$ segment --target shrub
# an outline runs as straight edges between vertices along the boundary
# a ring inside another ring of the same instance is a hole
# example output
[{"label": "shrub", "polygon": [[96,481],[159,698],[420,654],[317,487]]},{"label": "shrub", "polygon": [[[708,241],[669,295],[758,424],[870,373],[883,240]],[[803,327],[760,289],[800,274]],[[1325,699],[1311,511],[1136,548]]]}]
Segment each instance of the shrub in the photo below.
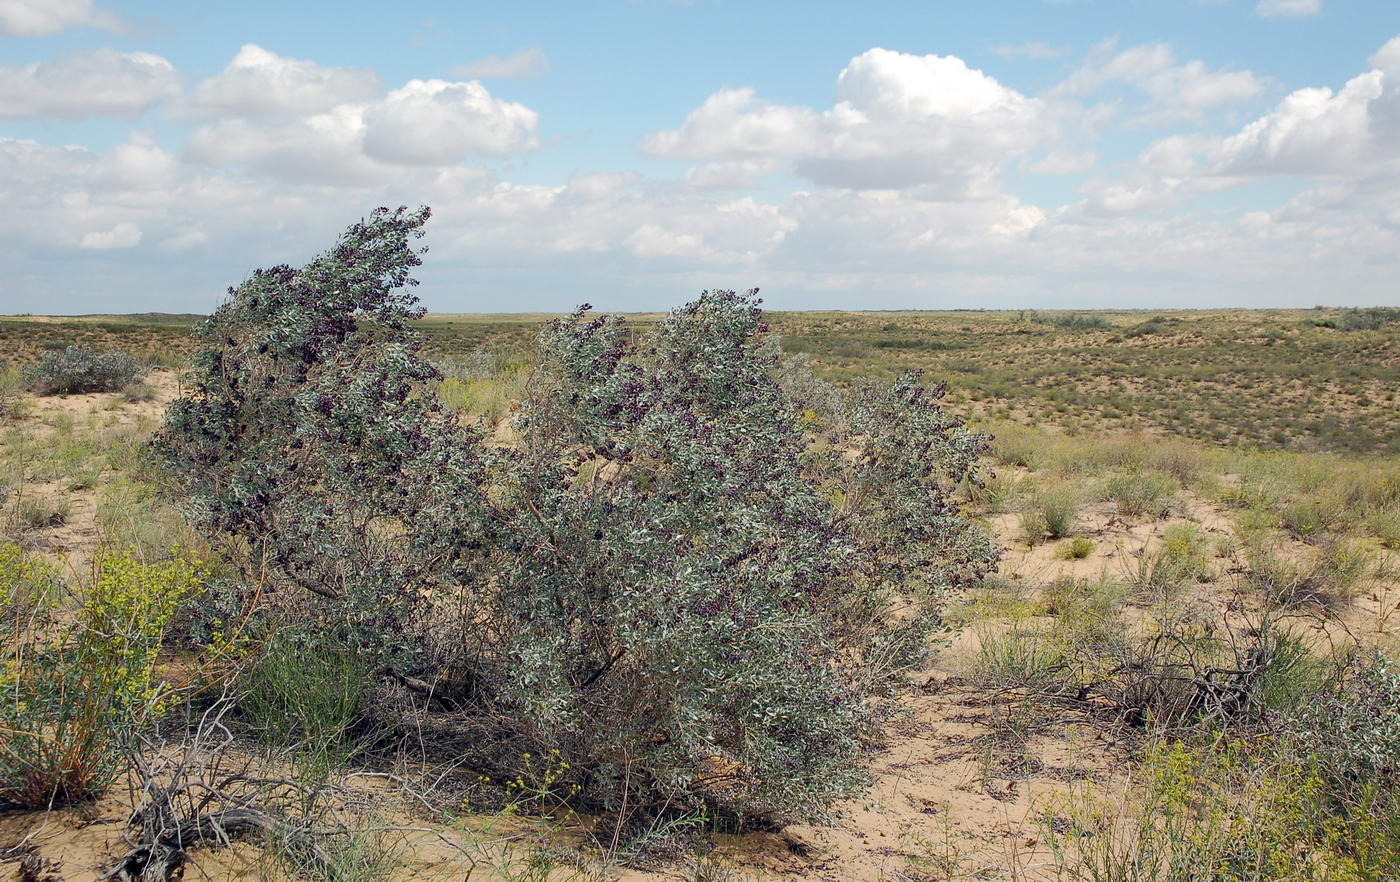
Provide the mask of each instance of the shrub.
[{"label": "shrub", "polygon": [[123,400],[129,403],[138,403],[154,400],[155,396],[155,388],[144,382],[131,382],[121,389]]},{"label": "shrub", "polygon": [[1170,592],[1191,583],[1205,580],[1210,574],[1210,550],[1207,538],[1198,528],[1189,524],[1173,524],[1164,529],[1162,547],[1143,555],[1139,562],[1136,580],[1138,587],[1161,592]]},{"label": "shrub", "polygon": [[1109,327],[1108,321],[1101,316],[1072,313],[1049,315],[1033,313],[1031,318],[1033,322],[1052,325],[1061,328],[1075,330],[1099,329]]},{"label": "shrub", "polygon": [[430,394],[439,374],[419,356],[411,321],[422,313],[403,288],[419,258],[408,245],[428,216],[400,209],[352,226],[335,249],[304,267],[257,271],[201,329],[193,395],[174,403],[156,444],[191,515],[241,567],[246,583],[353,648],[366,670],[412,684],[433,680],[433,695],[460,708],[474,763],[507,781],[520,774],[522,755],[558,755],[586,808],[617,812],[621,828],[668,810],[813,816],[862,782],[861,752],[901,672],[925,656],[947,592],[969,584],[994,567],[998,549],[950,500],[956,486],[979,482],[986,437],[967,431],[912,374],[887,387],[857,383],[841,406],[842,419],[816,431],[780,381],[753,293],[705,292],[636,340],[618,317],[593,317],[586,308],[543,326],[538,367],[525,386],[509,444],[487,444]]},{"label": "shrub", "polygon": [[202,582],[198,563],[184,558],[143,565],[126,553],[109,553],[96,560],[91,580],[78,592],[75,616],[62,609],[55,569],[8,546],[0,547],[0,579],[5,590],[0,597],[0,618],[21,623],[10,635],[8,656],[0,684],[0,801],[37,809],[99,796],[111,782],[122,743],[142,720],[163,709],[164,690],[155,678],[155,666],[168,624],[178,604],[198,591]]},{"label": "shrub", "polygon": [[1367,308],[1343,308],[1335,326],[1345,331],[1379,330],[1400,321],[1400,308],[1386,307],[1371,307]]},{"label": "shrub", "polygon": [[298,270],[285,266],[255,271],[199,329],[192,394],[173,403],[153,445],[195,528],[214,536],[243,575],[248,594],[261,594],[271,603],[294,603],[360,648],[373,666],[388,665],[401,672],[425,665],[423,636],[415,630],[436,588],[458,583],[458,549],[478,543],[483,500],[475,433],[460,427],[427,390],[441,375],[419,355],[420,343],[409,325],[423,313],[404,288],[414,283],[408,272],[421,263],[409,240],[421,235],[428,211],[382,210],[347,231],[336,248]]},{"label": "shrub", "polygon": [[89,393],[94,392],[116,392],[139,379],[146,371],[139,361],[125,353],[110,351],[99,355],[84,347],[73,345],[60,350],[51,350],[44,353],[39,362],[30,369],[29,379],[36,393],[42,395]]},{"label": "shrub", "polygon": [[938,395],[907,375],[890,387],[860,384],[813,448],[800,409],[773,378],[756,300],[729,292],[709,292],[671,314],[634,345],[620,319],[579,313],[547,325],[540,337],[541,365],[516,424],[522,440],[510,463],[511,506],[523,515],[495,564],[499,603],[485,618],[501,622],[499,644],[479,653],[496,667],[475,677],[491,685],[502,712],[540,740],[537,753],[558,749],[589,794],[611,810],[634,804],[642,813],[663,805],[802,816],[816,812],[860,783],[861,741],[874,721],[871,693],[923,656],[946,592],[979,577],[996,557],[988,539],[945,498],[976,466],[985,442],[939,409]]}]

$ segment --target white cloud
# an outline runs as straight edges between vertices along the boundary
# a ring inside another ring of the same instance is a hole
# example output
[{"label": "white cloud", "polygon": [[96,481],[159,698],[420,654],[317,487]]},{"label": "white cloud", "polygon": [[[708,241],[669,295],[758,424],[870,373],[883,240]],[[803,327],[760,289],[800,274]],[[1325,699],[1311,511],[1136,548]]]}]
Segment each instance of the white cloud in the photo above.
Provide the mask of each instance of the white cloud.
[{"label": "white cloud", "polygon": [[134,224],[127,222],[117,223],[111,230],[89,232],[82,237],[78,246],[84,249],[101,250],[132,248],[139,244],[143,236],[141,229]]},{"label": "white cloud", "polygon": [[184,105],[185,111],[207,115],[253,117],[264,116],[294,116],[326,111],[341,104],[368,99],[382,92],[381,80],[373,70],[323,67],[311,61],[285,57],[253,44],[245,44],[222,72],[199,83]]},{"label": "white cloud", "polygon": [[449,72],[454,76],[476,79],[505,78],[521,78],[542,76],[550,72],[551,67],[547,55],[541,47],[532,47],[520,50],[508,56],[490,55],[469,63],[452,67]]},{"label": "white cloud", "polygon": [[1256,13],[1261,16],[1268,17],[1303,17],[1318,14],[1321,10],[1321,0],[1261,0],[1256,7]]},{"label": "white cloud", "polygon": [[0,33],[21,37],[45,36],[76,27],[87,27],[119,32],[122,27],[120,20],[110,12],[94,9],[91,0],[0,0]]},{"label": "white cloud", "polygon": [[1171,47],[1163,43],[1145,44],[1114,53],[1114,41],[1109,41],[1096,49],[1094,58],[1073,73],[1053,90],[1056,96],[1081,96],[1093,94],[1107,86],[1118,83],[1131,85],[1147,97],[1149,104],[1135,114],[1134,122],[1156,124],[1187,119],[1200,119],[1206,112],[1218,107],[1252,98],[1260,94],[1268,81],[1248,71],[1211,70],[1201,59],[1179,64]]},{"label": "white cloud", "polygon": [[132,133],[126,143],[117,146],[93,166],[89,180],[94,189],[121,191],[162,191],[174,185],[180,172],[178,159],[141,133]]},{"label": "white cloud", "polygon": [[520,104],[496,99],[478,81],[450,82],[439,80],[412,80],[369,108],[366,113],[365,152],[371,157],[394,163],[426,165],[441,165],[458,161],[468,153],[490,156],[502,156],[539,146],[536,136],[538,113]]},{"label": "white cloud", "polygon": [[1400,36],[1395,36],[1370,57],[1369,61],[1373,68],[1390,71],[1400,71]]},{"label": "white cloud", "polygon": [[411,80],[402,87],[382,95],[378,76],[370,71],[322,67],[311,61],[286,58],[251,44],[243,46],[223,72],[201,83],[181,108],[187,114],[216,114],[223,117],[200,126],[188,139],[185,155],[194,162],[210,166],[237,165],[284,180],[339,186],[369,186],[391,179],[402,165],[445,166],[457,163],[469,155],[499,157],[537,147],[538,113],[522,105],[497,99],[477,81]]},{"label": "white cloud", "polygon": [[760,101],[752,89],[730,89],[715,93],[690,115],[679,130],[656,132],[645,140],[642,148],[653,155],[716,161],[788,159],[798,174],[824,186],[870,189],[930,188],[928,195],[970,195],[986,192],[1005,160],[1053,137],[1056,126],[1040,103],[1006,87],[954,56],[917,56],[876,48],[852,59],[838,77],[834,106],[822,112],[807,107],[775,105]]},{"label": "white cloud", "polygon": [[109,48],[66,55],[52,62],[32,63],[16,67],[0,65],[0,117],[62,118],[73,119],[92,116],[135,117],[154,101],[178,91],[180,77],[166,58],[145,52],[119,52]]},{"label": "white cloud", "polygon": [[1285,97],[1273,111],[1216,145],[1210,152],[1209,174],[1357,175],[1378,160],[1400,158],[1400,143],[1378,144],[1372,136],[1373,115],[1388,87],[1393,93],[1398,83],[1387,83],[1386,75],[1376,70],[1351,79],[1338,93],[1326,88],[1302,88]]},{"label": "white cloud", "polygon": [[757,177],[777,170],[781,166],[779,161],[765,158],[710,162],[692,167],[683,174],[683,181],[690,187],[704,190],[747,189],[755,186]]},{"label": "white cloud", "polygon": [[192,161],[212,166],[241,165],[283,181],[342,186],[366,186],[386,180],[393,174],[392,169],[364,155],[365,109],[362,105],[342,105],[329,111],[298,119],[278,120],[227,120],[202,126],[193,133],[186,144],[186,153]]}]

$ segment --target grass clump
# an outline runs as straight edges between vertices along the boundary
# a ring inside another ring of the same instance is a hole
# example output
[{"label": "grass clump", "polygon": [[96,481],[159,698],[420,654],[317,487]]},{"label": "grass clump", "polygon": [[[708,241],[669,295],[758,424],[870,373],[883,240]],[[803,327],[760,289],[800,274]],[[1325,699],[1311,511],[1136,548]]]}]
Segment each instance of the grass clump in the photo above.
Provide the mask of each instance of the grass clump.
[{"label": "grass clump", "polygon": [[355,752],[353,733],[373,684],[372,673],[350,645],[335,638],[333,628],[283,630],[275,633],[239,678],[240,699],[237,707],[244,723],[260,742],[275,748],[296,748],[309,762],[328,768],[344,764]]},{"label": "grass clump", "polygon": [[1179,486],[1175,478],[1164,472],[1151,471],[1115,474],[1104,482],[1103,499],[1113,502],[1119,514],[1128,517],[1147,517],[1156,518],[1165,516],[1171,512]]},{"label": "grass clump", "polygon": [[1020,512],[1022,528],[1027,542],[1034,545],[1047,538],[1058,539],[1068,536],[1073,530],[1074,524],[1084,500],[1076,487],[1066,484],[1037,490],[1022,502]]}]

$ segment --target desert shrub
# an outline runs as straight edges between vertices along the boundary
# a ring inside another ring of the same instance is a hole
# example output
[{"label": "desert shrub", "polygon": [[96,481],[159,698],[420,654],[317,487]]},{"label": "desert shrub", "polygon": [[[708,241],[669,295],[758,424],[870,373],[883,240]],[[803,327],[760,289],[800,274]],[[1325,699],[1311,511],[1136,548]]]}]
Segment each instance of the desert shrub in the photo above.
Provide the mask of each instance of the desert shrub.
[{"label": "desert shrub", "polygon": [[1341,310],[1339,317],[1336,321],[1336,327],[1345,331],[1380,330],[1393,323],[1400,322],[1400,308],[1386,307],[1371,307],[1367,308],[1345,308]]},{"label": "desert shrub", "polygon": [[1057,862],[1060,879],[1102,882],[1147,882],[1151,880],[1209,880],[1213,882],[1312,882],[1392,879],[1400,869],[1400,815],[1372,793],[1342,794],[1333,789],[1307,756],[1299,756],[1275,739],[1234,738],[1209,744],[1177,741],[1153,744],[1128,794],[1118,799],[1080,797],[1056,809],[1067,823],[1043,825]]},{"label": "desert shrub", "polygon": [[1298,748],[1317,757],[1320,768],[1336,788],[1358,791],[1369,785],[1383,785],[1391,790],[1390,797],[1400,795],[1396,789],[1400,784],[1400,675],[1393,660],[1379,652],[1353,659],[1343,688],[1324,694],[1322,699],[1298,705],[1297,712],[1289,722],[1288,731]]},{"label": "desert shrub", "polygon": [[17,496],[14,506],[14,517],[20,529],[35,530],[64,525],[71,515],[71,502],[66,498],[54,498],[50,496],[29,493]]},{"label": "desert shrub", "polygon": [[1301,539],[1310,540],[1336,527],[1345,516],[1338,500],[1321,497],[1306,497],[1285,503],[1279,510],[1279,526]]},{"label": "desert shrub", "polygon": [[0,578],[5,581],[0,618],[25,617],[12,634],[0,686],[0,801],[36,809],[100,796],[116,774],[120,747],[140,723],[163,709],[164,689],[156,680],[155,667],[167,626],[178,604],[195,594],[201,586],[200,563],[179,556],[157,564],[142,564],[126,553],[109,553],[97,558],[91,579],[77,591],[75,614],[64,610],[55,569],[8,547],[0,548]]},{"label": "desert shrub", "polygon": [[481,470],[473,433],[457,424],[427,390],[440,374],[419,355],[420,342],[409,325],[423,313],[409,293],[411,268],[422,263],[409,241],[420,235],[429,213],[380,210],[345,232],[336,248],[298,270],[285,265],[254,272],[199,329],[191,394],[173,403],[153,446],[194,527],[216,538],[230,562],[241,570],[247,589],[274,603],[294,591],[298,608],[351,639],[375,663],[405,670],[425,664],[418,625],[435,588],[457,583],[458,549],[477,542],[483,499],[476,482]]},{"label": "desert shrub", "polygon": [[145,374],[145,368],[137,359],[124,353],[114,351],[98,354],[84,347],[73,345],[60,350],[51,350],[44,353],[38,363],[31,367],[28,377],[36,394],[45,395],[119,391]]},{"label": "desert shrub", "polygon": [[1160,517],[1168,514],[1175,500],[1178,487],[1176,480],[1170,475],[1160,472],[1130,472],[1113,475],[1104,482],[1103,498],[1114,503],[1119,513],[1129,517]]},{"label": "desert shrub", "polygon": [[191,516],[240,567],[247,591],[349,646],[370,676],[386,673],[459,709],[452,730],[471,734],[462,748],[486,773],[511,781],[526,754],[560,756],[579,804],[616,813],[619,829],[666,811],[813,816],[862,782],[861,753],[901,672],[925,656],[947,592],[972,583],[994,565],[998,549],[950,499],[955,487],[978,478],[986,440],[941,409],[940,396],[909,375],[888,386],[856,383],[845,398],[840,422],[815,428],[778,379],[755,298],[708,291],[637,338],[615,317],[593,317],[586,308],[542,328],[538,364],[524,385],[508,443],[492,443],[457,422],[431,392],[440,375],[420,357],[411,322],[421,312],[403,288],[419,259],[409,246],[428,214],[380,210],[307,267],[258,271],[202,327],[192,395],[174,403],[156,445]]},{"label": "desert shrub", "polygon": [[996,556],[986,536],[944,498],[976,468],[985,441],[940,410],[938,395],[907,376],[889,387],[856,384],[839,425],[827,425],[813,446],[810,426],[773,376],[759,311],[753,297],[712,291],[670,315],[634,344],[617,317],[594,317],[584,310],[544,327],[539,368],[516,423],[521,441],[510,457],[510,505],[524,516],[495,561],[500,642],[481,654],[500,666],[475,677],[492,685],[499,708],[548,749],[588,776],[584,791],[610,809],[671,804],[694,809],[699,798],[724,811],[809,815],[859,784],[861,740],[873,721],[872,692],[924,654],[946,592],[983,574]]},{"label": "desert shrub", "polygon": [[1375,564],[1374,555],[1363,542],[1345,537],[1330,537],[1318,543],[1315,548],[1296,554],[1288,553],[1266,539],[1257,538],[1246,543],[1244,550],[1246,565],[1243,574],[1245,581],[1272,603],[1289,607],[1315,605],[1332,611],[1349,602],[1363,579],[1370,574]]},{"label": "desert shrub", "polygon": [[1383,547],[1393,550],[1400,550],[1400,509],[1381,509],[1368,514],[1366,521],[1367,525]]},{"label": "desert shrub", "polygon": [[1075,330],[1099,329],[1109,327],[1109,322],[1101,316],[1089,314],[1070,313],[1047,315],[1032,312],[1031,321],[1042,324],[1048,324],[1061,328]]},{"label": "desert shrub", "polygon": [[14,402],[22,392],[26,386],[25,378],[22,370],[17,366],[0,364],[0,420],[12,415]]},{"label": "desert shrub", "polygon": [[802,406],[805,422],[810,425],[835,423],[843,418],[846,399],[842,389],[836,385],[815,376],[812,370],[812,358],[810,354],[800,352],[778,358],[776,372],[776,378],[786,397]]},{"label": "desert shrub", "polygon": [[1044,437],[1027,429],[1011,424],[999,426],[993,441],[992,451],[995,458],[1004,464],[1023,467],[1034,470],[1042,464],[1045,458],[1047,445]]},{"label": "desert shrub", "polygon": [[146,382],[130,382],[121,389],[122,399],[129,403],[137,403],[150,401],[155,398],[155,389]]}]

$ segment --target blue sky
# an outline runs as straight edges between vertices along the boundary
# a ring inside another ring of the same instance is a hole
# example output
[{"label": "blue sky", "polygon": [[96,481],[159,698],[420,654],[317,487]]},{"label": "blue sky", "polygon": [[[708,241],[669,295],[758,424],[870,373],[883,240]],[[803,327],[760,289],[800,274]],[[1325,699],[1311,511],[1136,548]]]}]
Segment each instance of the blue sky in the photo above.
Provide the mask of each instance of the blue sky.
[{"label": "blue sky", "polygon": [[1107,0],[869,3],[636,0],[560,3],[175,3],[74,0],[0,0],[0,262],[0,312],[206,311],[256,266],[303,261],[331,244],[341,228],[381,203],[434,206],[421,294],[430,309],[449,311],[557,310],[587,300],[607,309],[665,309],[708,287],[760,287],[775,308],[1181,307],[1400,304],[1400,4],[1392,0]]}]

